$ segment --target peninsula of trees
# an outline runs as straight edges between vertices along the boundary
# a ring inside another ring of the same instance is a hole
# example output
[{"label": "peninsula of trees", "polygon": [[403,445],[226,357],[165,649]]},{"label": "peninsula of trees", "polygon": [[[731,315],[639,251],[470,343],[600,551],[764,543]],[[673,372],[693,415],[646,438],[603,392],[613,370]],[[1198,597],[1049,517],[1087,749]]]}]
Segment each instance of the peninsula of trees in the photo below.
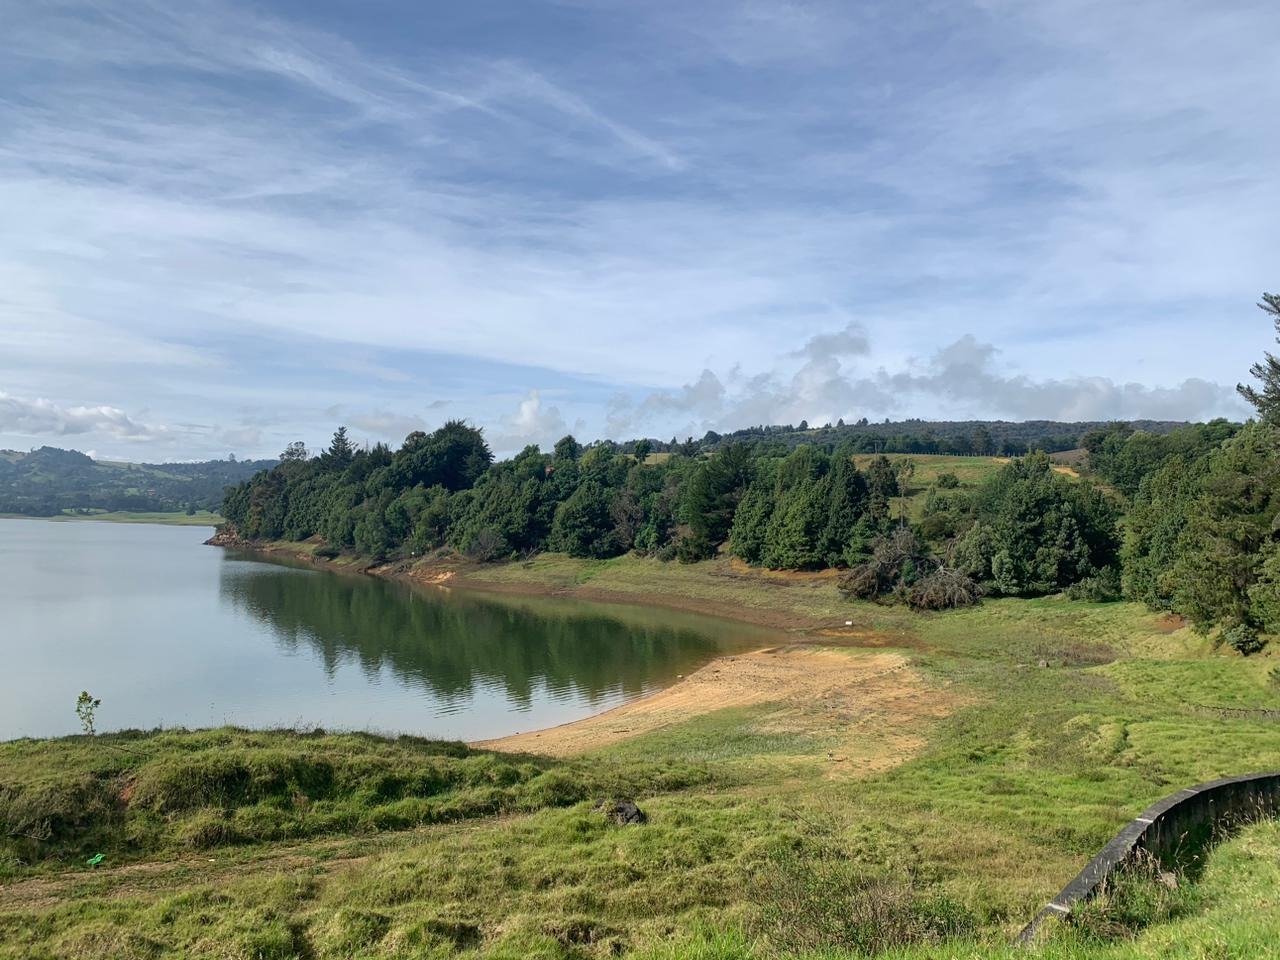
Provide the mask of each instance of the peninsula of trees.
[{"label": "peninsula of trees", "polygon": [[[450,550],[487,563],[553,550],[584,558],[605,558],[631,551],[665,560],[695,562],[725,551],[750,564],[776,569],[842,568],[841,587],[848,596],[894,598],[931,609],[973,603],[981,594],[1031,596],[1063,591],[1099,601],[1127,597],[1186,616],[1202,629],[1216,629],[1239,650],[1258,649],[1261,634],[1280,632],[1280,362],[1270,356],[1252,369],[1259,386],[1240,389],[1259,414],[1244,426],[1220,420],[1205,424],[1090,424],[1081,434],[1026,448],[1027,425],[983,425],[967,436],[966,455],[1021,454],[978,484],[942,472],[908,509],[913,460],[885,454],[955,452],[956,438],[880,434],[867,424],[763,428],[672,444],[599,442],[586,447],[566,436],[549,453],[531,445],[511,459],[495,462],[481,431],[460,421],[408,436],[400,448],[356,449],[341,427],[321,455],[312,458],[301,444],[290,445],[279,464],[228,491],[222,511],[239,536],[251,540],[322,538],[329,556],[345,550],[373,559],[409,558]],[[1079,447],[1088,454],[1084,476],[1063,474],[1044,448]],[[1280,329],[1280,298],[1267,294],[1260,305]],[[997,442],[990,426],[1009,427]]]}]

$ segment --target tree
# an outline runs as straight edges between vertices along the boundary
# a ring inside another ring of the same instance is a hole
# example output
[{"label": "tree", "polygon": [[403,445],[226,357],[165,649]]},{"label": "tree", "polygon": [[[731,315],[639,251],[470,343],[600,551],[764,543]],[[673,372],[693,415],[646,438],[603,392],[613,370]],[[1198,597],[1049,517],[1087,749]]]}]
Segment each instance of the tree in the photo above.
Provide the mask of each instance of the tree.
[{"label": "tree", "polygon": [[451,420],[429,435],[419,431],[410,434],[390,461],[390,482],[399,487],[426,486],[442,486],[451,491],[466,489],[474,485],[485,473],[492,462],[492,455],[481,431],[459,420]]},{"label": "tree", "polygon": [[741,444],[729,444],[705,461],[696,464],[682,491],[680,510],[681,518],[690,530],[680,544],[682,562],[690,562],[710,557],[729,534],[736,508],[750,481],[751,458],[748,448]]},{"label": "tree", "polygon": [[306,460],[308,456],[308,451],[304,442],[300,441],[295,441],[288,444],[285,449],[280,455],[279,459],[283,462],[301,462]]},{"label": "tree", "polygon": [[828,476],[825,520],[820,547],[823,561],[829,566],[846,566],[857,562],[863,558],[868,547],[865,525],[859,525],[866,512],[868,494],[866,480],[854,465],[850,451],[843,447],[833,456]]},{"label": "tree", "polygon": [[554,547],[574,557],[604,558],[616,555],[620,550],[614,532],[614,519],[611,512],[612,497],[602,485],[592,479],[580,485],[567,500],[557,508],[551,531],[551,541]]},{"label": "tree", "polygon": [[634,455],[637,462],[644,464],[652,451],[652,443],[647,439],[643,439],[636,442],[634,446]]},{"label": "tree", "polygon": [[1035,595],[1058,591],[1115,563],[1118,544],[1114,507],[1099,490],[1086,483],[1068,479],[1054,472],[1046,454],[1040,453],[1010,463],[977,491],[973,502],[976,521],[957,547],[957,558],[964,572],[991,585],[995,592],[1008,595]]},{"label": "tree", "polygon": [[[1186,504],[1186,522],[1179,535],[1175,560],[1168,574],[1175,609],[1189,617],[1198,628],[1207,630],[1216,624],[1254,624],[1270,615],[1269,581],[1272,573],[1266,568],[1280,519],[1280,428],[1266,423],[1251,423],[1208,458],[1198,497]],[[1263,602],[1259,611],[1252,608],[1255,601]]]},{"label": "tree", "polygon": [[887,519],[889,515],[889,501],[899,495],[898,479],[891,463],[883,454],[873,459],[868,468],[866,481],[869,493],[869,509],[877,520]]},{"label": "tree", "polygon": [[979,427],[974,431],[970,441],[972,450],[975,455],[982,456],[991,456],[995,454],[996,446],[989,431],[984,427]]},{"label": "tree", "polygon": [[335,470],[341,470],[351,463],[355,450],[354,445],[348,437],[346,426],[340,426],[333,435],[331,443],[323,457],[326,464]]},{"label": "tree", "polygon": [[554,445],[553,455],[555,460],[568,461],[575,461],[580,457],[582,450],[581,446],[572,435],[566,435]]},{"label": "tree", "polygon": [[[1262,421],[1273,424],[1280,423],[1280,359],[1267,351],[1263,360],[1252,365],[1250,372],[1260,383],[1260,389],[1242,384],[1237,385],[1238,392],[1255,407]],[[1263,293],[1262,299],[1257,305],[1271,318],[1278,335],[1276,340],[1280,344],[1280,295]]]}]

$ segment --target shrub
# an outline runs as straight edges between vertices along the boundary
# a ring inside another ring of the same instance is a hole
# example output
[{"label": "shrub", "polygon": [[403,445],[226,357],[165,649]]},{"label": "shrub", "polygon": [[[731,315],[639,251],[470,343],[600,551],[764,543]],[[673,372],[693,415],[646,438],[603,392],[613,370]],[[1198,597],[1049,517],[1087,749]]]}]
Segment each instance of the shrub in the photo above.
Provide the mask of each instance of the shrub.
[{"label": "shrub", "polygon": [[959,487],[960,483],[956,474],[952,472],[945,472],[938,475],[936,481],[936,486],[942,489],[955,489]]},{"label": "shrub", "polygon": [[932,610],[953,609],[978,604],[982,595],[982,589],[975,581],[959,570],[942,567],[916,581],[907,592],[907,602],[913,609]]},{"label": "shrub", "polygon": [[316,548],[312,555],[317,558],[331,560],[337,558],[340,554],[340,550],[332,545],[326,544]]},{"label": "shrub", "polygon": [[471,559],[480,562],[494,562],[510,554],[510,548],[505,539],[498,531],[491,527],[485,527],[475,534],[465,554]]},{"label": "shrub", "polygon": [[837,588],[843,597],[849,599],[875,599],[880,593],[881,585],[874,566],[868,562],[853,567],[841,574],[837,581]]},{"label": "shrub", "polygon": [[1093,602],[1113,602],[1121,599],[1121,580],[1119,572],[1115,567],[1108,566],[1092,576],[1087,577],[1068,586],[1065,592],[1069,599]]},{"label": "shrub", "polygon": [[1266,644],[1255,629],[1246,624],[1237,624],[1225,630],[1222,636],[1224,642],[1244,656],[1248,656],[1262,650]]}]

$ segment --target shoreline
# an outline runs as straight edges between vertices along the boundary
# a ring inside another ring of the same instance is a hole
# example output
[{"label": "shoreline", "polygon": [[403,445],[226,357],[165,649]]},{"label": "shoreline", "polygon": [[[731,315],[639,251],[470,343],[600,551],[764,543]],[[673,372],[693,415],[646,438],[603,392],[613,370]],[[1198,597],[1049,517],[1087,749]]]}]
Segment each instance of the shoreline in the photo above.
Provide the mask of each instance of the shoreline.
[{"label": "shoreline", "polygon": [[[469,743],[471,748],[563,758],[578,756],[640,737],[652,735],[722,710],[758,708],[749,725],[824,741],[820,749],[801,749],[793,758],[832,764],[832,772],[856,775],[879,771],[904,761],[920,749],[924,741],[915,733],[886,733],[878,721],[884,710],[892,708],[900,721],[941,719],[960,702],[953,692],[929,686],[901,653],[884,651],[845,651],[800,642],[719,657],[668,686],[595,715],[555,726]],[[869,725],[876,729],[879,739],[861,736],[854,732]]]},{"label": "shoreline", "polygon": [[[471,575],[486,568],[501,569],[505,564],[484,565],[461,558],[432,561],[397,560],[385,563],[370,563],[360,558],[344,557],[333,560],[314,556],[305,540],[297,544],[275,541],[263,543],[214,536],[204,544],[275,559],[293,560],[320,571],[375,577],[417,586],[465,590],[516,597],[560,599],[655,608],[700,615],[793,635],[792,643],[807,635],[817,644],[828,638],[835,645],[863,645],[873,648],[899,645],[888,632],[876,641],[860,644],[840,643],[854,634],[872,641],[866,631],[846,631],[847,620],[812,616],[768,606],[750,606],[712,598],[660,592],[656,590],[637,591],[608,589],[583,583],[569,585],[533,580],[518,581],[487,579]],[[765,585],[771,581],[784,582],[791,576],[753,570],[750,574]],[[797,575],[801,581],[817,582],[831,579],[828,571]]]},{"label": "shoreline", "polygon": [[[559,757],[573,756],[666,728],[722,709],[776,706],[793,715],[797,704],[814,704],[821,713],[840,703],[844,721],[877,707],[881,688],[886,699],[917,704],[908,711],[935,718],[954,708],[957,698],[925,683],[902,651],[917,644],[889,630],[850,629],[850,623],[769,606],[753,606],[705,597],[649,590],[618,590],[592,586],[588,583],[559,584],[536,579],[521,581],[482,579],[468,574],[483,568],[464,559],[373,564],[315,557],[306,544],[258,543],[215,537],[209,543],[270,559],[293,561],[317,570],[377,577],[414,586],[464,590],[512,597],[562,599],[663,610],[709,617],[776,634],[746,652],[721,656],[655,690],[595,714],[560,724],[467,743],[469,747],[506,753],[527,753]],[[812,584],[830,580],[829,574],[769,575],[743,568],[732,575],[767,585]],[[884,744],[877,764],[892,756],[897,763],[920,745],[904,741]],[[858,749],[842,742],[841,751],[859,753]],[[869,762],[864,756],[855,766]]]}]

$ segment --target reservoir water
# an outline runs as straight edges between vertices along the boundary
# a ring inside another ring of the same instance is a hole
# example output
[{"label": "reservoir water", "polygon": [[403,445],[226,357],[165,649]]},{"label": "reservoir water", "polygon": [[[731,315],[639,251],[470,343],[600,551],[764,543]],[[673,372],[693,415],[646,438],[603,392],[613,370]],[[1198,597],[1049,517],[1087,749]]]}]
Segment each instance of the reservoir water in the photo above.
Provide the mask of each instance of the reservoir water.
[{"label": "reservoir water", "polygon": [[224,725],[368,730],[473,740],[550,726],[588,716],[660,688],[721,654],[762,646],[768,634],[724,621],[645,608],[545,599],[518,599],[298,568],[204,545],[209,528],[0,519],[0,739],[79,732],[74,703],[81,689],[100,699],[98,730]]}]

